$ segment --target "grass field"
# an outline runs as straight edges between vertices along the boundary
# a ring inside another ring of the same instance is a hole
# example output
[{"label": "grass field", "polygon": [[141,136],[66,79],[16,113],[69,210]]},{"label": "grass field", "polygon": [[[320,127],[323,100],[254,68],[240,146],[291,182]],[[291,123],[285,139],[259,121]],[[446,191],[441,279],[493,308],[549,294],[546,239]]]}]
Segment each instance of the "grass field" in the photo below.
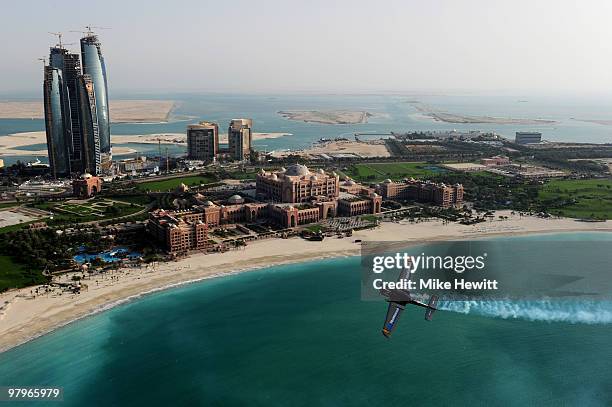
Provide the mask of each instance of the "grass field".
[{"label": "grass field", "polygon": [[3,202],[5,203],[0,203],[0,209],[13,207],[18,205],[21,203],[15,202]]},{"label": "grass field", "polygon": [[544,185],[540,191],[538,197],[541,202],[547,207],[549,212],[558,215],[577,218],[585,218],[612,219],[612,179],[589,179],[587,180],[557,180],[551,181]]},{"label": "grass field", "polygon": [[17,264],[8,256],[0,256],[0,292],[4,291],[11,288],[18,288],[36,284],[41,284],[47,282],[47,279],[39,272],[34,272],[30,273],[26,272],[21,265]]},{"label": "grass field", "polygon": [[381,163],[355,164],[348,168],[346,174],[357,181],[368,182],[378,182],[388,178],[394,180],[398,180],[409,177],[420,178],[424,178],[445,172],[446,170],[424,162],[398,162],[396,163]]},{"label": "grass field", "polygon": [[147,195],[143,193],[139,195],[116,195],[104,196],[106,199],[123,202],[129,203],[133,203],[135,204],[144,206],[151,202],[152,199]]},{"label": "grass field", "polygon": [[0,235],[6,233],[16,231],[26,227],[30,224],[33,223],[40,221],[38,220],[32,220],[32,221],[11,225],[0,228]]},{"label": "grass field", "polygon": [[144,191],[168,191],[176,188],[182,183],[190,187],[208,183],[216,182],[215,178],[211,176],[199,175],[194,176],[189,176],[156,181],[152,181],[140,183],[137,184],[137,189]]},{"label": "grass field", "polygon": [[40,220],[47,222],[50,225],[65,223],[81,223],[93,221],[98,221],[130,215],[143,209],[143,206],[130,203],[121,203],[98,199],[84,203],[47,202],[32,204],[33,207],[54,213],[53,219],[48,218]]}]

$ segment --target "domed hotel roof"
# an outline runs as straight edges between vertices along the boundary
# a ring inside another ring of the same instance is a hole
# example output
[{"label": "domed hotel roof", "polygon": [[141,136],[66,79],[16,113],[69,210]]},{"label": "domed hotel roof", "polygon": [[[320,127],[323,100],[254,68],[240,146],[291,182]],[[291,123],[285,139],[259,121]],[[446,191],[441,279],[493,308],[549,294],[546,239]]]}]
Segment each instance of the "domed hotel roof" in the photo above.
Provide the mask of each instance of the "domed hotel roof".
[{"label": "domed hotel roof", "polygon": [[285,173],[285,175],[290,176],[303,176],[308,175],[311,173],[305,165],[297,164],[295,164],[288,167]]},{"label": "domed hotel roof", "polygon": [[230,203],[238,204],[244,202],[244,198],[237,194],[233,195],[234,196],[229,197],[227,201]]}]

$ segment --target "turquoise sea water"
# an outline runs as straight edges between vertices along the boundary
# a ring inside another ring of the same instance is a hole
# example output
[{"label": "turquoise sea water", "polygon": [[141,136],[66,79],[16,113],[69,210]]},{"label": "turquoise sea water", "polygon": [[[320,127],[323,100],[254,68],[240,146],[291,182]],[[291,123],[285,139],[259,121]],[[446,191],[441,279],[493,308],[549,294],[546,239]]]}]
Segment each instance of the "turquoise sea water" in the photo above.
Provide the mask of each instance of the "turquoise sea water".
[{"label": "turquoise sea water", "polygon": [[[354,133],[399,132],[429,130],[471,130],[494,131],[512,139],[516,131],[542,131],[544,139],[561,141],[612,143],[612,126],[586,122],[580,120],[612,120],[612,101],[611,97],[541,96],[493,96],[469,94],[459,95],[425,95],[405,96],[383,95],[251,95],[216,94],[171,94],[146,96],[176,100],[179,104],[171,122],[158,124],[113,124],[111,128],[112,134],[184,133],[187,125],[202,120],[211,120],[219,123],[223,131],[231,119],[237,117],[250,117],[254,119],[254,132],[288,132],[293,136],[255,141],[255,146],[261,150],[294,149],[307,147],[321,138],[347,137],[352,138]],[[440,110],[456,114],[534,119],[539,118],[555,120],[559,122],[551,125],[521,125],[457,124],[436,122],[419,114],[410,101],[417,101]],[[353,125],[330,125],[289,121],[276,113],[281,110],[322,110],[327,109],[366,110],[377,115],[369,119],[369,123]],[[30,120],[0,119],[0,136],[18,132],[44,130],[44,120]],[[129,145],[141,153],[155,156],[158,150],[156,145]],[[20,159],[25,160],[33,158],[25,152],[23,156],[3,157],[8,164]],[[170,154],[184,154],[185,146],[179,146],[171,149]],[[363,140],[380,136],[362,136]]]},{"label": "turquoise sea water", "polygon": [[[577,305],[538,309],[534,304],[517,305],[513,312],[498,313],[494,306],[474,305],[463,313],[438,311],[431,323],[424,322],[421,310],[407,308],[391,341],[379,334],[387,304],[360,300],[359,258],[354,257],[275,267],[196,283],[152,294],[79,321],[0,355],[0,385],[45,385],[64,386],[65,406],[164,405],[334,406],[345,405],[557,405],[603,406],[612,404],[612,304],[599,304],[592,308]],[[555,253],[538,253],[537,242],[542,239],[612,240],[612,234],[582,233],[512,238],[533,240],[534,251],[520,255],[555,257]],[[607,311],[607,319],[596,318]]]}]

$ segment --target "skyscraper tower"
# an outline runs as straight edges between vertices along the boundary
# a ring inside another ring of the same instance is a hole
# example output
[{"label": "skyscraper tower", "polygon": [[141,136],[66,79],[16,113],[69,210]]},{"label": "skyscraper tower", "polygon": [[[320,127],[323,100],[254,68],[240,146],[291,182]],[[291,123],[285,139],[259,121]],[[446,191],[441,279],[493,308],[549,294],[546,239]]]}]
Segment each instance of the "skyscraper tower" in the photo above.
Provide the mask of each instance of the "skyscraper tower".
[{"label": "skyscraper tower", "polygon": [[51,66],[44,66],[43,95],[45,120],[47,144],[51,174],[54,178],[66,176],[69,176],[71,171],[70,162],[70,134],[65,125],[70,122],[69,117],[69,112],[65,110],[69,103],[67,100],[68,96],[64,82],[62,70]]},{"label": "skyscraper tower", "polygon": [[80,40],[82,64],[82,70],[84,75],[89,75],[94,89],[96,104],[97,120],[99,128],[100,144],[100,150],[102,154],[110,156],[111,149],[110,138],[110,121],[108,100],[107,81],[105,64],[101,49],[101,45],[97,36],[90,31],[88,31],[85,37]]},{"label": "skyscraper tower", "polygon": [[83,172],[83,143],[80,126],[79,108],[77,98],[78,94],[77,89],[77,83],[80,72],[80,63],[79,54],[69,53],[60,43],[58,46],[50,48],[49,66],[61,70],[63,78],[63,92],[68,96],[64,98],[65,102],[63,107],[67,116],[67,120],[64,124],[70,141],[70,165],[72,172]]},{"label": "skyscraper tower", "polygon": [[198,160],[202,160],[208,162],[214,161],[217,157],[219,150],[219,146],[218,125],[215,123],[203,121],[196,125],[189,125],[187,129],[187,150],[189,159]]},{"label": "skyscraper tower", "polygon": [[79,114],[81,122],[81,130],[83,138],[83,151],[85,152],[83,159],[84,172],[88,172],[94,175],[99,175],[103,172],[102,168],[101,145],[96,100],[95,87],[92,79],[90,75],[81,75],[79,78],[78,88]]},{"label": "skyscraper tower", "polygon": [[232,119],[228,129],[228,139],[229,153],[233,160],[242,161],[249,158],[251,149],[252,129],[252,119]]}]

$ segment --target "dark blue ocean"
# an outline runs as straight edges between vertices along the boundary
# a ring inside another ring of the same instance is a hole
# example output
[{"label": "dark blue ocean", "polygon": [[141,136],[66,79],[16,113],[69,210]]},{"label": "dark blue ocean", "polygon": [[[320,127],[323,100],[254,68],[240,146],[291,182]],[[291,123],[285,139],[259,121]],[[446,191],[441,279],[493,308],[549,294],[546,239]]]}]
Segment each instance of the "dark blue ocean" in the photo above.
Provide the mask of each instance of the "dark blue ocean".
[{"label": "dark blue ocean", "polygon": [[[473,304],[461,312],[438,311],[432,322],[425,322],[421,310],[407,308],[392,339],[387,340],[379,333],[387,307],[384,302],[360,301],[359,257],[353,257],[274,267],[205,281],[151,294],[72,324],[0,355],[0,385],[40,385],[64,387],[64,406],[168,406],[221,405],[226,406],[461,405],[514,406],[537,405],[610,406],[612,402],[612,304],[539,306],[535,304],[516,304],[511,307]],[[552,239],[612,241],[612,233],[577,233],[513,238],[535,242]],[[551,259],[551,267],[563,266],[554,262],[556,253],[541,253],[536,243],[533,250],[520,256],[545,256]]]}]

